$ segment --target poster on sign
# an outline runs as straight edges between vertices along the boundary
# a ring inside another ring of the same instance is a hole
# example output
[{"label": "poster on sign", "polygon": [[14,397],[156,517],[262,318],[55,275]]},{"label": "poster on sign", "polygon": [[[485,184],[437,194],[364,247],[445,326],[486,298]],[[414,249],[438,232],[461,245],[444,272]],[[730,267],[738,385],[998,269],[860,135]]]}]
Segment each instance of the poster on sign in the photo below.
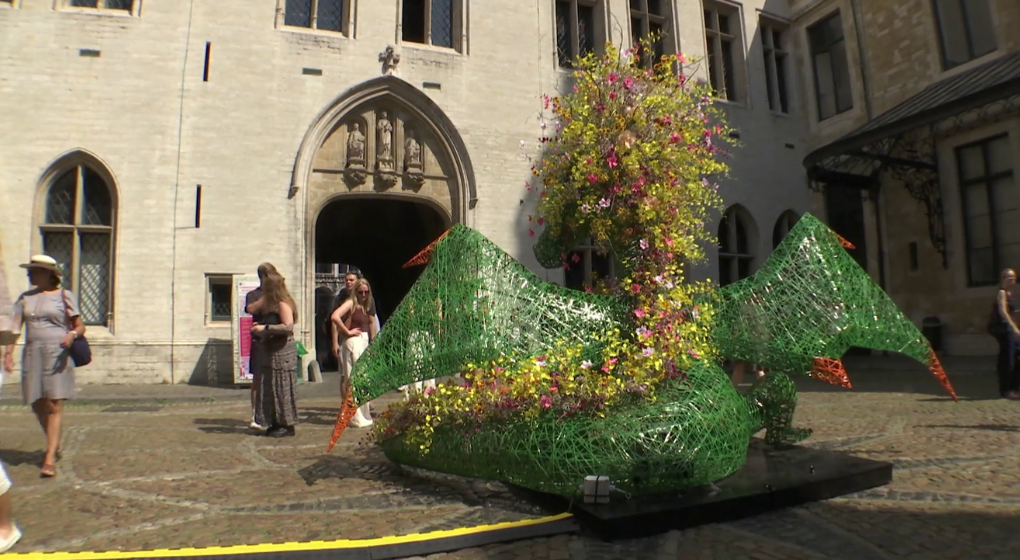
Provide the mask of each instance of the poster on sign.
[{"label": "poster on sign", "polygon": [[232,336],[234,384],[252,384],[253,377],[250,367],[252,337],[250,331],[253,321],[252,316],[245,311],[246,302],[248,294],[259,287],[260,281],[257,275],[233,275],[234,295],[234,304],[232,310]]}]

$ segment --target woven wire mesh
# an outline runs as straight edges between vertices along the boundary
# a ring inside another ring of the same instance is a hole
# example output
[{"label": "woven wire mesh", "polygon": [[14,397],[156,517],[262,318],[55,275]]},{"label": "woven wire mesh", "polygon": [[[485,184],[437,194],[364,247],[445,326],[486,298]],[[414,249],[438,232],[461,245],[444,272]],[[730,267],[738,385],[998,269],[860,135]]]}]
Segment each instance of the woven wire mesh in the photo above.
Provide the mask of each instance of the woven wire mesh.
[{"label": "woven wire mesh", "polygon": [[437,46],[453,48],[454,16],[453,0],[432,0],[431,5],[430,24],[431,22],[431,44]]},{"label": "woven wire mesh", "polygon": [[[741,396],[717,363],[701,359],[680,376],[663,375],[653,400],[631,394],[599,417],[546,414],[535,421],[502,417],[471,425],[448,423],[437,425],[428,451],[401,433],[380,442],[390,460],[449,473],[497,480],[572,497],[586,475],[607,474],[618,488],[636,495],[672,491],[717,481],[743,467],[750,437],[764,428],[768,444],[795,443],[811,433],[791,426],[798,395],[789,375],[810,375],[841,384],[838,358],[852,346],[901,352],[927,365],[951,395],[955,395],[926,339],[843,248],[842,240],[817,219],[805,214],[755,275],[709,295],[715,302],[713,340],[726,358],[757,362],[772,370]],[[356,394],[363,403],[401,385],[460,372],[467,365],[505,354],[516,359],[536,356],[553,348],[553,341],[567,336],[582,343],[602,339],[608,328],[630,321],[622,298],[581,294],[541,281],[475,231],[457,225],[434,246],[428,266],[380,334],[356,364],[352,376]],[[338,420],[334,441],[351,415],[346,405]]]},{"label": "woven wire mesh", "polygon": [[311,27],[312,19],[312,0],[286,0],[284,11],[284,24],[288,26],[303,27]]},{"label": "woven wire mesh", "polygon": [[82,321],[88,325],[105,325],[109,306],[110,271],[109,267],[110,249],[110,235],[106,233],[83,233],[79,235],[81,240],[80,253],[80,272],[79,297]]},{"label": "woven wire mesh", "polygon": [[316,26],[318,29],[339,32],[343,32],[344,12],[344,0],[318,0]]},{"label": "woven wire mesh", "polygon": [[78,169],[74,168],[60,176],[52,185],[47,193],[45,222],[52,224],[72,224],[74,219],[75,195]]},{"label": "woven wire mesh", "polygon": [[601,348],[591,340],[599,335],[606,335],[619,324],[625,309],[617,298],[583,293],[543,281],[475,230],[459,225],[451,229],[436,245],[429,264],[387,321],[385,327],[354,366],[355,396],[362,402],[369,401],[392,389],[412,382],[446,376],[459,372],[468,363],[482,363],[505,356],[525,359],[548,349],[553,340],[572,340],[585,346],[589,353],[596,356]]}]

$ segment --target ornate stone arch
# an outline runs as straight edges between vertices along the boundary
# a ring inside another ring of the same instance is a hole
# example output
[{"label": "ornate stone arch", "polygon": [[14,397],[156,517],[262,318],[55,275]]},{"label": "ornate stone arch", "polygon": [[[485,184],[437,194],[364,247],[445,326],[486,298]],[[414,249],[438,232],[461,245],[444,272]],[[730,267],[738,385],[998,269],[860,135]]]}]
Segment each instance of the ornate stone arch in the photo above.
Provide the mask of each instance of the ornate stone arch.
[{"label": "ornate stone arch", "polygon": [[[401,195],[408,199],[430,198],[443,205],[451,222],[470,224],[469,215],[477,201],[475,176],[467,148],[451,120],[428,96],[404,80],[390,75],[368,80],[346,91],[320,113],[304,137],[297,154],[289,197],[304,191],[308,211],[316,212],[328,200],[339,194]],[[391,129],[391,146],[387,162],[377,128],[386,119]],[[358,125],[363,136],[361,162],[348,143],[348,137],[354,130],[354,125]],[[418,145],[419,155],[417,159],[409,157],[411,137]],[[447,192],[440,192],[436,185],[439,181],[446,184]]]}]

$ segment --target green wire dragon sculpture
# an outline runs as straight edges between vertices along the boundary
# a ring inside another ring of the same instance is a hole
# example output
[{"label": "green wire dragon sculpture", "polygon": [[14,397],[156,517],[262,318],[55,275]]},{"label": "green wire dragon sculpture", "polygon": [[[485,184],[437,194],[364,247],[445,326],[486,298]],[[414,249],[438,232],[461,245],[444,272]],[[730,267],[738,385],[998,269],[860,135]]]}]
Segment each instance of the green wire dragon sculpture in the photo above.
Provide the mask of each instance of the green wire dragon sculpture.
[{"label": "green wire dragon sculpture", "polygon": [[[792,444],[809,437],[810,431],[792,425],[798,395],[791,376],[810,376],[850,388],[850,381],[839,359],[852,347],[902,353],[926,365],[953,399],[957,397],[927,339],[845,250],[847,243],[820,221],[806,213],[754,275],[718,289],[713,296],[712,339],[721,357],[758,363],[769,371],[742,395],[716,360],[700,359],[685,371],[663,376],[653,399],[631,398],[613,406],[601,417],[587,415],[547,417],[535,422],[496,420],[468,426],[450,422],[436,426],[427,451],[400,433],[379,442],[387,457],[397,463],[463,476],[497,480],[544,492],[573,497],[587,474],[608,475],[618,489],[633,495],[645,495],[705,485],[729,476],[744,466],[751,437],[764,430],[767,444]],[[354,367],[352,389],[340,410],[329,449],[335,444],[359,402],[368,402],[403,385],[463,373],[468,366],[500,359],[530,360],[554,350],[553,341],[568,340],[583,347],[582,354],[597,355],[607,332],[629,327],[627,303],[618,297],[577,292],[542,280],[475,230],[457,224],[408,264],[427,264],[418,280]]]}]

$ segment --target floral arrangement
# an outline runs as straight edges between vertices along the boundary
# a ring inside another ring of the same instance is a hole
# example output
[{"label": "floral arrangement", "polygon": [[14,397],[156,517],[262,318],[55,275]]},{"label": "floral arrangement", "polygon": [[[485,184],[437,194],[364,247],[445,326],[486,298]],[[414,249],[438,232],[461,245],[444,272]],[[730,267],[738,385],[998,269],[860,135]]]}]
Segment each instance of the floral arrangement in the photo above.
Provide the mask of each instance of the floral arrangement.
[{"label": "floral arrangement", "polygon": [[580,239],[591,238],[602,252],[617,261],[624,272],[616,281],[602,282],[598,289],[627,299],[632,309],[630,332],[615,331],[601,343],[600,360],[582,359],[580,346],[554,343],[552,352],[525,362],[507,360],[488,364],[473,364],[456,380],[391,406],[376,423],[371,438],[380,441],[403,433],[426,451],[435,426],[450,423],[469,429],[490,420],[540,421],[577,415],[599,416],[608,408],[636,398],[655,399],[655,387],[663,381],[681,378],[690,360],[714,355],[709,339],[711,307],[702,296],[710,293],[711,284],[687,282],[684,266],[705,259],[704,244],[716,241],[705,225],[711,212],[723,207],[714,179],[728,171],[720,156],[729,131],[712,102],[710,86],[689,78],[689,61],[682,55],[665,55],[653,65],[642,64],[638,52],[652,52],[647,48],[621,52],[607,44],[605,56],[586,55],[575,64],[573,93],[543,99],[541,155],[531,161],[535,180],[525,186],[538,199],[537,216],[529,216],[531,237],[544,227],[543,242],[553,241],[565,269],[577,263],[565,251]]}]

